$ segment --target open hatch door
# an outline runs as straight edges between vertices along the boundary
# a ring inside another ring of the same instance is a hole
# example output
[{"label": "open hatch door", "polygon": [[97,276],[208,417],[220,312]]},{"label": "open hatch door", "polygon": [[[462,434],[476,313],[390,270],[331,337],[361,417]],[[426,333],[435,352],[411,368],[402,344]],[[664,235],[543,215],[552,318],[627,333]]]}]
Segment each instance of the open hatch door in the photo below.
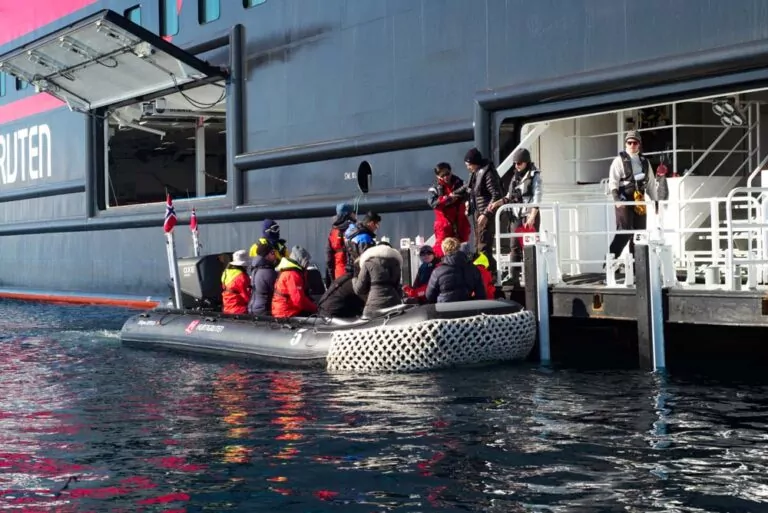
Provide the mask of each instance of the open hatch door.
[{"label": "open hatch door", "polygon": [[117,107],[222,80],[226,74],[224,70],[210,65],[111,10],[103,10],[0,57],[0,70],[35,86],[37,92],[46,92],[65,102],[71,110],[85,112],[104,107]]}]

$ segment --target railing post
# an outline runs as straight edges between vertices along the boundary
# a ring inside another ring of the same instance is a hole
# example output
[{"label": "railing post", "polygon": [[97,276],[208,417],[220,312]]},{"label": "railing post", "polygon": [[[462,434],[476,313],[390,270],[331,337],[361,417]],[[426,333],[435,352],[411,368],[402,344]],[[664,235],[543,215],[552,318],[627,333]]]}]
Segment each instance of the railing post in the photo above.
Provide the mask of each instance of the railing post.
[{"label": "railing post", "polygon": [[[501,233],[502,229],[501,216],[502,211],[505,209],[506,205],[503,205],[498,208],[494,214],[495,218],[495,244],[493,250],[495,255],[496,267],[496,280],[498,285],[501,286],[503,279],[503,271],[501,263],[502,262],[501,243]],[[513,248],[511,244],[515,242],[510,238],[510,249]]]},{"label": "railing post", "polygon": [[638,349],[639,364],[641,368],[657,371],[665,368],[664,317],[662,299],[662,282],[660,260],[659,256],[660,244],[656,242],[650,242],[645,234],[636,234],[635,239],[635,255],[637,266],[637,282],[636,293],[638,313],[637,317]]},{"label": "railing post", "polygon": [[710,233],[712,245],[711,250],[712,266],[718,266],[720,246],[719,226],[720,222],[719,211],[719,200],[713,197],[710,201],[710,218],[711,224]]},{"label": "railing post", "polygon": [[537,335],[539,346],[540,363],[547,364],[551,361],[549,319],[549,294],[548,275],[546,257],[547,245],[540,242],[533,244],[527,244],[524,248],[524,269],[526,285],[525,289],[526,309],[534,313],[537,321]]}]

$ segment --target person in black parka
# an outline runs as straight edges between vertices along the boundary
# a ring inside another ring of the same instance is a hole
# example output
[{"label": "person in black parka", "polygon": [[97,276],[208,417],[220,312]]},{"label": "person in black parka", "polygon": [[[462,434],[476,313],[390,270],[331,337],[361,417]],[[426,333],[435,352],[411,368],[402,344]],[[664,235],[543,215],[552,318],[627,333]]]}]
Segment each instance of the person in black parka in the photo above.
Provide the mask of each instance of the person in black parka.
[{"label": "person in black parka", "polygon": [[355,318],[362,315],[365,305],[365,301],[355,293],[352,275],[345,273],[331,283],[326,292],[317,302],[319,314],[326,317],[337,318]]},{"label": "person in black parka", "polygon": [[434,269],[428,284],[426,294],[426,300],[430,303],[458,302],[473,299],[486,299],[486,291],[479,270],[471,263],[467,254],[460,250],[461,243],[456,238],[448,238],[443,241],[442,246],[444,257],[440,265]]}]

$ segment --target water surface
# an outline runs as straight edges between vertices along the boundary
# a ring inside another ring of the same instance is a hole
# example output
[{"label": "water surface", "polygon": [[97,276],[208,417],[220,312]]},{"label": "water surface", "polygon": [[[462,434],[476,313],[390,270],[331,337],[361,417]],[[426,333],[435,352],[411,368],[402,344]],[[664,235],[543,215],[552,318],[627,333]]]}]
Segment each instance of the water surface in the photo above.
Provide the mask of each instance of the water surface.
[{"label": "water surface", "polygon": [[29,512],[311,512],[534,511],[539,512],[768,511],[768,386],[742,378],[662,377],[640,372],[546,370],[530,365],[394,376],[353,376],[261,366],[251,363],[121,348],[117,330],[130,311],[2,302],[0,326],[0,510]]}]

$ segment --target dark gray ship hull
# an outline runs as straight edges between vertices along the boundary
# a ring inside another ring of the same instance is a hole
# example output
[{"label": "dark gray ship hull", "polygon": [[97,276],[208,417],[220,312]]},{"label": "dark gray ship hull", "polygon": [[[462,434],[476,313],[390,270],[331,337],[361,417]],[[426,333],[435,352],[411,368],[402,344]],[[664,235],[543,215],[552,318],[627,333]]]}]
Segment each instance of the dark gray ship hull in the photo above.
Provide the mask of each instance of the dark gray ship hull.
[{"label": "dark gray ship hull", "polygon": [[[243,94],[237,111],[244,117],[237,153],[228,155],[227,181],[236,190],[221,198],[175,202],[181,222],[186,223],[193,205],[198,211],[204,252],[223,252],[249,247],[260,235],[260,220],[268,216],[279,220],[288,243],[306,246],[322,268],[325,242],[336,202],[354,201],[359,193],[353,176],[361,160],[368,159],[374,170],[372,193],[360,199],[360,210],[372,209],[384,214],[381,233],[393,239],[431,234],[433,217],[424,198],[437,162],[446,161],[461,175],[464,151],[475,144],[497,161],[503,149],[498,136],[502,120],[513,119],[517,132],[529,121],[700,95],[737,88],[740,83],[755,87],[767,85],[765,33],[768,15],[764,2],[752,1],[746,9],[732,9],[733,1],[652,1],[532,2],[445,0],[268,0],[248,10],[239,1],[223,2],[219,18],[201,25],[196,1],[179,2],[179,32],[167,38],[215,66],[229,66],[231,48],[221,42],[238,23],[245,28]],[[0,95],[0,135],[13,145],[14,137],[46,125],[44,144],[36,136],[34,154],[16,149],[0,154],[5,173],[0,181],[1,288],[137,295],[167,295],[162,203],[103,208],[106,190],[97,118],[73,112],[30,87],[18,90],[6,74],[5,95]],[[10,52],[106,7],[119,13],[140,3],[133,0],[63,0],[55,3],[59,19],[42,18],[30,25],[24,2],[9,2],[0,21],[0,53]],[[141,1],[141,26],[158,35],[162,24],[158,0]],[[181,226],[176,229],[180,256],[192,255],[188,232]]]}]

